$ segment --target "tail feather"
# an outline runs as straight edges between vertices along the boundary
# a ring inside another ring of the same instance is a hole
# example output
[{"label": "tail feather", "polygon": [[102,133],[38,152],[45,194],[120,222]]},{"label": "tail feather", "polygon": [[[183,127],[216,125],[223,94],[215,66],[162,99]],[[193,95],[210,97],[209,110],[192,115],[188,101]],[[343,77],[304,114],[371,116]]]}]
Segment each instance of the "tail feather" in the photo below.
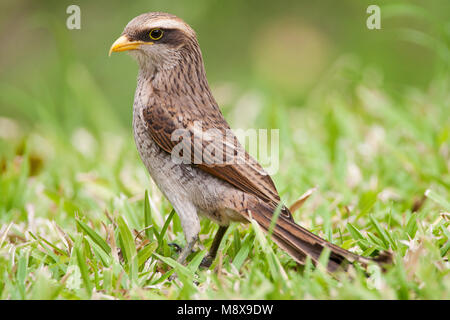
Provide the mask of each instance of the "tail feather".
[{"label": "tail feather", "polygon": [[[292,220],[280,215],[272,231],[272,239],[294,259],[301,264],[305,264],[306,256],[310,256],[314,264],[318,263],[322,251],[326,248],[330,249],[330,254],[327,267],[327,271],[334,272],[339,269],[347,270],[348,263],[358,262],[365,266],[372,261],[382,264],[391,262],[391,255],[385,251],[379,258],[374,259],[360,256],[333,244],[323,239],[297,224]],[[269,230],[274,210],[265,204],[259,202],[247,211],[248,218],[254,218],[266,233]]]}]

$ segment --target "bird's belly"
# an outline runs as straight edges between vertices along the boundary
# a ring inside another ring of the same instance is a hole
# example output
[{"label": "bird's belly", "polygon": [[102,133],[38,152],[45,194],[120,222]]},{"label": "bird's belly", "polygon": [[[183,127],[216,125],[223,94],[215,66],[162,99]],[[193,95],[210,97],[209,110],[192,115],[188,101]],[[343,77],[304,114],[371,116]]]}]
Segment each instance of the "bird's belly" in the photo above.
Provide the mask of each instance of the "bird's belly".
[{"label": "bird's belly", "polygon": [[195,176],[192,171],[172,161],[170,154],[169,154],[160,148],[148,133],[142,121],[136,117],[133,122],[135,142],[139,153],[142,160],[152,178],[159,188],[170,201],[170,193],[176,193],[179,197],[187,198],[187,194],[190,186],[195,178]]}]

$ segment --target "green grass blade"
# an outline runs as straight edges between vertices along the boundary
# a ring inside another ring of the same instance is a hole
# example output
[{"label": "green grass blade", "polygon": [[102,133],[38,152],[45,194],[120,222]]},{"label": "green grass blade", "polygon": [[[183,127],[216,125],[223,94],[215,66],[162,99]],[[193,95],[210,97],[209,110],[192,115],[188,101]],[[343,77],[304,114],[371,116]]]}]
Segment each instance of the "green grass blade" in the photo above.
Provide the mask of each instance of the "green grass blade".
[{"label": "green grass blade", "polygon": [[155,227],[149,227],[153,225],[153,222],[151,214],[151,207],[150,207],[148,191],[146,190],[145,189],[144,206],[144,213],[145,229],[146,227],[145,233],[147,238],[151,240],[153,236],[153,229]]},{"label": "green grass blade", "polygon": [[194,257],[189,263],[187,266],[187,267],[192,273],[196,272],[200,265],[203,259],[207,253],[207,250],[201,250],[196,253]]},{"label": "green grass blade", "polygon": [[159,234],[158,243],[160,247],[161,245],[165,234],[172,219],[175,213],[175,211],[173,208],[172,210],[169,214],[168,218],[166,220],[160,233]]},{"label": "green grass blade", "polygon": [[131,232],[123,217],[119,216],[117,220],[122,247],[122,249],[127,260],[128,269],[130,278],[133,282],[137,280],[138,265],[137,254],[134,240]]},{"label": "green grass blade", "polygon": [[372,208],[376,202],[377,200],[378,192],[374,191],[368,191],[362,195],[359,201],[358,205],[360,212],[355,219],[356,222],[359,218],[360,218],[368,213]]},{"label": "green grass blade", "polygon": [[250,235],[246,235],[242,245],[241,245],[240,249],[235,256],[232,263],[236,268],[237,270],[241,270],[240,269],[246,258],[247,258],[252,246],[254,239],[254,237]]},{"label": "green grass blade", "polygon": [[367,250],[366,240],[359,230],[354,226],[350,223],[347,223],[346,227],[349,232],[354,239],[357,240],[358,244],[363,251]]},{"label": "green grass blade", "polygon": [[141,268],[144,264],[150,257],[154,252],[156,249],[158,245],[156,241],[154,241],[148,244],[138,252],[138,267]]},{"label": "green grass blade", "polygon": [[89,297],[91,297],[92,293],[93,284],[92,283],[89,276],[88,267],[86,263],[85,259],[79,246],[74,247],[76,253],[77,261],[81,274],[86,291]]},{"label": "green grass blade", "polygon": [[106,241],[102,239],[100,235],[87,225],[78,219],[76,219],[76,222],[83,232],[91,238],[106,254],[110,254],[111,250],[110,246],[106,243]]},{"label": "green grass blade", "polygon": [[86,238],[96,257],[100,259],[102,263],[105,267],[109,267],[111,265],[112,261],[112,257],[109,255],[98,245],[90,238]]},{"label": "green grass blade", "polygon": [[389,239],[384,230],[375,218],[371,215],[370,214],[369,218],[372,224],[376,230],[378,234],[384,245],[383,247],[386,249],[390,248],[389,247],[389,243],[390,243]]},{"label": "green grass blade", "polygon": [[437,193],[433,190],[432,189],[428,189],[425,193],[425,196],[429,198],[441,206],[446,210],[450,211],[450,203],[443,197]]},{"label": "green grass blade", "polygon": [[413,213],[408,220],[407,224],[406,225],[405,232],[407,233],[410,238],[414,238],[417,231],[418,230],[417,219],[418,214],[417,213]]},{"label": "green grass blade", "polygon": [[21,299],[25,299],[26,297],[25,288],[25,284],[28,268],[28,256],[26,255],[21,255],[19,259],[17,265],[16,280]]},{"label": "green grass blade", "polygon": [[193,273],[190,269],[186,267],[169,257],[165,257],[156,253],[153,253],[156,257],[168,265],[175,269],[175,272],[181,276],[183,276],[188,279],[192,279],[193,275]]}]

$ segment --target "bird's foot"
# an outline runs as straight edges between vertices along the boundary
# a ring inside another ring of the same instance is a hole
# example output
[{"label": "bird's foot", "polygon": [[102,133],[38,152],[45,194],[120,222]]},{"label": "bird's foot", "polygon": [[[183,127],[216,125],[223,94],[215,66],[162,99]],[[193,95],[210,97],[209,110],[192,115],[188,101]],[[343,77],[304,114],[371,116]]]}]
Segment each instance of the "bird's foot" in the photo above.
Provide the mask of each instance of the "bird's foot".
[{"label": "bird's foot", "polygon": [[[178,263],[184,265],[187,257],[193,252],[193,248],[198,239],[198,235],[197,235],[194,237],[189,241],[188,240],[186,245],[182,250],[180,246],[174,243],[169,244],[169,245],[173,246],[177,249],[180,250],[179,253],[177,260]],[[170,276],[172,277],[169,277],[169,280],[171,280],[175,277]]]},{"label": "bird's foot", "polygon": [[169,246],[174,248],[177,254],[178,254],[182,251],[182,247],[176,243],[172,242],[174,243],[168,243]]},{"label": "bird's foot", "polygon": [[207,268],[209,268],[213,262],[214,261],[214,257],[212,257],[212,256],[208,254],[209,255],[207,255],[203,258],[201,264],[200,262],[200,267]]}]

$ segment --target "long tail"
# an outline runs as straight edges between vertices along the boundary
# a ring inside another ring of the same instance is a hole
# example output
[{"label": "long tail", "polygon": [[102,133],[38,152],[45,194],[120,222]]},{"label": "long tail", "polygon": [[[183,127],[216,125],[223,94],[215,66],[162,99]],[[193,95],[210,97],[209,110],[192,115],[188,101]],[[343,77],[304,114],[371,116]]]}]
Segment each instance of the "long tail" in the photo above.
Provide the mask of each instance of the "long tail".
[{"label": "long tail", "polygon": [[[384,264],[391,263],[392,257],[389,252],[382,252],[377,258],[372,258],[360,256],[337,246],[323,239],[297,224],[291,219],[289,219],[290,213],[286,214],[280,214],[272,231],[272,239],[295,260],[300,264],[304,264],[307,256],[310,256],[314,264],[317,264],[322,251],[326,248],[330,249],[330,254],[327,267],[328,271],[333,272],[339,269],[347,270],[348,264],[356,262],[360,263],[365,266],[370,262],[376,262],[380,264]],[[266,233],[269,230],[274,209],[260,202],[250,207],[246,214],[255,220]],[[289,209],[283,208],[284,211]]]}]

